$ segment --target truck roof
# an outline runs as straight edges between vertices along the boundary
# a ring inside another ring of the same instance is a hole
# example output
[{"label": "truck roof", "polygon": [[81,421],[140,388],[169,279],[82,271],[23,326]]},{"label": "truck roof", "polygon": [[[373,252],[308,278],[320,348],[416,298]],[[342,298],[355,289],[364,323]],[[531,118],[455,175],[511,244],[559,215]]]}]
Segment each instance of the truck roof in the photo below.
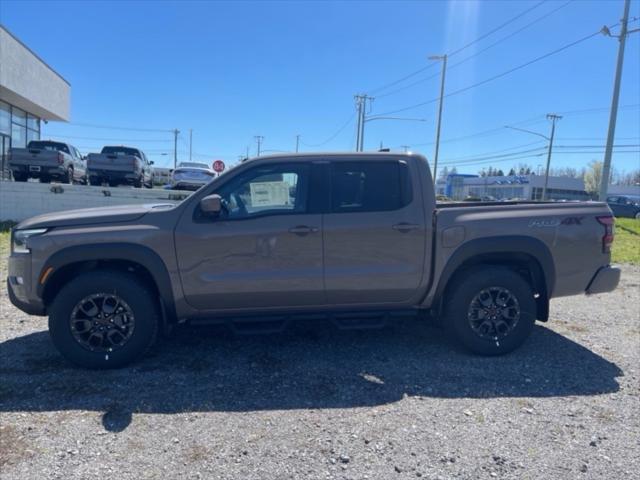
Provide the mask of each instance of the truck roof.
[{"label": "truck roof", "polygon": [[319,158],[335,159],[338,158],[354,158],[352,159],[367,158],[369,159],[374,158],[397,158],[401,157],[412,158],[424,158],[421,154],[410,152],[351,152],[338,151],[334,152],[316,152],[280,153],[267,155],[256,157],[250,157],[242,162],[252,162],[258,160],[279,160],[286,159],[313,160]]}]

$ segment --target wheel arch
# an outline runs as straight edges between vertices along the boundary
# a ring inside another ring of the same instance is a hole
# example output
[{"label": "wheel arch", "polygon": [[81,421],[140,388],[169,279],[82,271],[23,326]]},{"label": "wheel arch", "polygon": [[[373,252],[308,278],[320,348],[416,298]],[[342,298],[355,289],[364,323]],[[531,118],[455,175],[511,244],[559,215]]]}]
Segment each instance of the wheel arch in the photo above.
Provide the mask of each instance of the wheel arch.
[{"label": "wheel arch", "polygon": [[38,283],[37,292],[47,307],[51,304],[59,288],[79,273],[99,269],[105,268],[131,272],[142,278],[151,287],[158,296],[164,326],[176,322],[176,310],[171,281],[167,268],[160,256],[152,250],[141,245],[125,243],[110,243],[108,244],[93,244],[68,247],[57,252],[47,259],[38,278],[42,278],[48,269],[52,268],[44,283]]},{"label": "wheel arch", "polygon": [[552,255],[547,246],[541,241],[532,237],[520,236],[502,236],[500,237],[487,237],[466,242],[456,249],[449,259],[442,272],[436,289],[434,298],[438,313],[442,312],[443,302],[448,292],[454,284],[457,276],[462,275],[470,269],[484,265],[491,266],[502,266],[515,270],[524,276],[532,286],[536,294],[537,316],[538,320],[547,321],[549,313],[549,303],[555,284],[555,268]]}]

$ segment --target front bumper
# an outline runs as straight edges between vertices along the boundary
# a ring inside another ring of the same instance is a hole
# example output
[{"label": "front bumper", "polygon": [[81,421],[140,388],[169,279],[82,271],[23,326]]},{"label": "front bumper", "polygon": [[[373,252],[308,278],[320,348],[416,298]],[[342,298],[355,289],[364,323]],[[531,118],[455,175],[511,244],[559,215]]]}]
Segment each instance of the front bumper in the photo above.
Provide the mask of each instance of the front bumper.
[{"label": "front bumper", "polygon": [[611,292],[618,286],[621,274],[621,270],[619,267],[611,266],[606,266],[599,269],[594,276],[587,287],[585,292],[587,295]]},{"label": "front bumper", "polygon": [[35,290],[31,288],[32,282],[31,255],[27,254],[17,254],[13,253],[9,258],[8,267],[7,290],[11,303],[19,309],[31,315],[46,315],[46,310],[41,298],[37,296]]}]

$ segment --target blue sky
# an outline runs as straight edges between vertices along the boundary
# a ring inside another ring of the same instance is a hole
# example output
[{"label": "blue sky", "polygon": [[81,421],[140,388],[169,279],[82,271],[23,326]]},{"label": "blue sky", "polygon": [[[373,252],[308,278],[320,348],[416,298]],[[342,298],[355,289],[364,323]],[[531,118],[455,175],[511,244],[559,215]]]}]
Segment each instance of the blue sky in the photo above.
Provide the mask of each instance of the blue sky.
[{"label": "blue sky", "polygon": [[[172,163],[172,128],[180,129],[179,160],[187,160],[189,129],[193,129],[195,159],[210,162],[218,157],[232,164],[248,148],[255,154],[254,135],[264,135],[264,150],[294,150],[296,133],[301,135],[301,150],[352,150],[355,142],[354,94],[374,92],[372,116],[437,98],[439,81],[437,64],[399,84],[376,92],[379,88],[432,63],[428,56],[454,52],[527,10],[531,11],[450,57],[445,92],[455,92],[534,59],[619,21],[623,0],[591,1],[540,1],[310,2],[124,2],[44,2],[1,0],[0,21],[58,71],[72,84],[72,118],[69,124],[51,122],[43,128],[44,137],[68,139],[86,153],[109,143],[138,144],[161,166]],[[445,99],[440,161],[472,174],[489,165],[506,169],[521,162],[536,166],[545,162],[539,150],[546,142],[537,136],[502,128],[509,124],[547,134],[550,126],[543,114],[553,111],[565,115],[558,125],[554,167],[579,167],[602,156],[600,147],[605,141],[618,41],[600,35],[497,79]],[[637,146],[619,148],[614,155],[614,169],[630,171],[640,165],[640,32],[628,37],[616,144]],[[423,122],[381,120],[367,124],[365,149],[375,149],[381,144],[399,150],[403,144],[432,158],[437,102],[394,114],[427,120]],[[640,17],[640,1],[632,0],[631,17]],[[140,131],[88,127],[84,124],[136,128]],[[640,20],[630,24],[631,29],[640,27]]]}]

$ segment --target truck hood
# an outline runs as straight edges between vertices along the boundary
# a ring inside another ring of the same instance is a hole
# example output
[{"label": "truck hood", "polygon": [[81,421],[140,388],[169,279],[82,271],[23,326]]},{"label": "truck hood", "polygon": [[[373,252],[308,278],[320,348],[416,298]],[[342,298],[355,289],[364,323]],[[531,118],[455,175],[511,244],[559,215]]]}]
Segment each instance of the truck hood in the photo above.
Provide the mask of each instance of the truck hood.
[{"label": "truck hood", "polygon": [[127,205],[108,207],[102,207],[81,209],[64,211],[40,215],[24,220],[17,225],[16,229],[65,227],[83,225],[89,225],[109,223],[127,222],[136,220],[155,208],[162,207],[172,207],[172,204],[140,204],[136,205]]}]

